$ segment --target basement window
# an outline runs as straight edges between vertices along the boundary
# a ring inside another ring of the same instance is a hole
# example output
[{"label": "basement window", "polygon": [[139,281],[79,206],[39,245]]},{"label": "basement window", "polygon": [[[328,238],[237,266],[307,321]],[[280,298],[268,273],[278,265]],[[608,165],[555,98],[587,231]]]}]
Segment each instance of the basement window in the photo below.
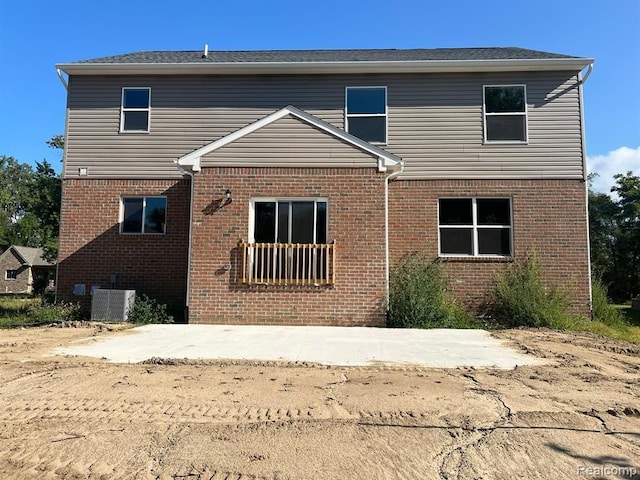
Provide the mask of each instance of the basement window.
[{"label": "basement window", "polygon": [[484,86],[484,126],[485,142],[508,143],[527,143],[527,113],[526,90],[524,85],[507,85],[505,86]]},{"label": "basement window", "polygon": [[512,234],[511,203],[509,199],[499,198],[444,198],[439,200],[439,251],[441,256],[504,257],[512,256]]},{"label": "basement window", "polygon": [[122,200],[122,215],[120,225],[120,232],[124,234],[162,234],[166,233],[166,211],[167,201],[166,197],[124,197]]},{"label": "basement window", "polygon": [[149,132],[150,108],[150,87],[124,87],[122,90],[121,115],[120,132],[133,132],[144,133]]}]

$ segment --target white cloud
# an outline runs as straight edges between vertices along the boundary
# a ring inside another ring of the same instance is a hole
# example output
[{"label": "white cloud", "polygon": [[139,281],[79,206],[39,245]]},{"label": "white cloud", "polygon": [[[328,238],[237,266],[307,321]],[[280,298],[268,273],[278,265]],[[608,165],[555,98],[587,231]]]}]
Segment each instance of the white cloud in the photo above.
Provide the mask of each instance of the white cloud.
[{"label": "white cloud", "polygon": [[604,155],[587,156],[588,172],[596,172],[600,175],[593,180],[592,188],[594,191],[608,193],[615,182],[613,175],[620,173],[625,174],[630,170],[636,175],[640,174],[640,147],[635,148],[621,147]]}]

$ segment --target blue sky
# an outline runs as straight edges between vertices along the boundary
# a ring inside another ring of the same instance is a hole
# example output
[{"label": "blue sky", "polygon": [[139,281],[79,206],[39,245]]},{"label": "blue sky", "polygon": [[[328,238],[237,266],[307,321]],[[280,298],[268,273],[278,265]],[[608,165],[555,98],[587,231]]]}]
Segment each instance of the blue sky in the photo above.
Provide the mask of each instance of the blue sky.
[{"label": "blue sky", "polygon": [[595,68],[584,89],[587,149],[590,166],[602,175],[594,186],[604,192],[610,187],[612,174],[631,170],[640,175],[640,95],[636,90],[640,85],[640,0],[536,0],[532,2],[501,0],[431,2],[423,0],[397,1],[366,0],[278,1],[147,1],[129,0],[79,1],[7,1],[0,4],[3,31],[0,37],[0,153],[31,163],[47,158],[59,170],[59,153],[48,148],[44,142],[56,133],[63,133],[66,93],[55,73],[54,64],[140,50],[199,50],[206,43],[213,49],[418,48],[498,46],[517,46],[596,59]]}]

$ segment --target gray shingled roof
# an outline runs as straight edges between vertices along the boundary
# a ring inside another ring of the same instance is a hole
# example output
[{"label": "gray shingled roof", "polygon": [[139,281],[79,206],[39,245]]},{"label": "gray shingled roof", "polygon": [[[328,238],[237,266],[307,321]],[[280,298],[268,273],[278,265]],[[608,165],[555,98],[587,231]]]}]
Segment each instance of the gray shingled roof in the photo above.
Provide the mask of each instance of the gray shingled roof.
[{"label": "gray shingled roof", "polygon": [[51,266],[56,263],[49,262],[43,258],[44,252],[42,248],[34,248],[30,247],[18,246],[13,245],[12,247],[18,254],[18,255],[24,259],[24,264],[31,267],[36,266]]},{"label": "gray shingled roof", "polygon": [[107,64],[181,64],[204,63],[260,63],[283,62],[297,63],[316,62],[377,62],[436,61],[493,60],[569,59],[578,57],[513,47],[491,47],[487,48],[448,48],[426,49],[374,49],[352,50],[277,50],[255,51],[210,51],[207,57],[203,57],[203,50],[193,51],[143,51],[85,60],[76,63]]}]

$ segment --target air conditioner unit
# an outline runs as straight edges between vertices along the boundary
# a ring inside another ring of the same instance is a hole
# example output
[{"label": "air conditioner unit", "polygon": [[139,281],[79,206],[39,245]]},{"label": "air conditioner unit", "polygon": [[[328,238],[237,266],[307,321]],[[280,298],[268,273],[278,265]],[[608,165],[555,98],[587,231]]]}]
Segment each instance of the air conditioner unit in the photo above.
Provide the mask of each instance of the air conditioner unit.
[{"label": "air conditioner unit", "polygon": [[127,321],[129,313],[133,306],[135,299],[135,290],[122,290],[100,289],[94,289],[92,296],[91,321],[114,321],[118,322]]}]

